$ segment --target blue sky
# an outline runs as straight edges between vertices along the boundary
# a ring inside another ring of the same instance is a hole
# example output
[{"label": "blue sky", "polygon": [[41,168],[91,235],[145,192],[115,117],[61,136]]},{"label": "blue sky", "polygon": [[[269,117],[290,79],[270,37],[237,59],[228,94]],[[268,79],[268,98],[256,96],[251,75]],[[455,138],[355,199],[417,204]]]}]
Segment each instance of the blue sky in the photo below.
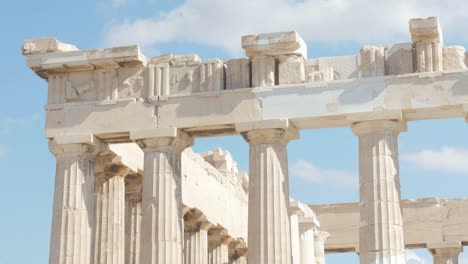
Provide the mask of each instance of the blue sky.
[{"label": "blue sky", "polygon": [[[46,100],[46,83],[34,75],[26,66],[20,50],[23,39],[51,36],[84,49],[126,44],[140,44],[148,57],[167,52],[176,54],[197,53],[203,58],[243,57],[239,39],[242,34],[288,30],[297,30],[307,40],[309,57],[357,54],[362,44],[386,44],[410,40],[407,23],[410,17],[440,16],[445,36],[445,45],[468,45],[468,36],[464,27],[468,24],[467,5],[463,0],[444,1],[428,0],[407,1],[397,0],[390,4],[368,0],[353,1],[353,6],[343,0],[260,0],[256,1],[246,0],[231,1],[217,0],[107,0],[89,1],[18,0],[3,2],[0,11],[1,52],[2,92],[0,99],[0,165],[2,169],[0,187],[0,264],[47,263],[48,255],[55,162],[48,149],[44,133],[44,107]],[[408,132],[400,135],[400,158],[402,194],[403,199],[429,197],[451,198],[468,197],[468,126],[463,119],[412,122],[408,126]],[[316,204],[342,202],[354,202],[358,200],[357,176],[358,171],[357,140],[349,128],[301,131],[301,139],[290,143],[289,150],[291,195],[300,201]],[[248,146],[240,136],[196,140],[195,151],[206,151],[217,145],[230,150],[242,169],[248,169]],[[352,253],[326,256],[329,264],[358,263],[358,257]],[[424,249],[410,253],[413,264],[432,263],[430,256]],[[468,263],[466,252],[461,263]]]}]

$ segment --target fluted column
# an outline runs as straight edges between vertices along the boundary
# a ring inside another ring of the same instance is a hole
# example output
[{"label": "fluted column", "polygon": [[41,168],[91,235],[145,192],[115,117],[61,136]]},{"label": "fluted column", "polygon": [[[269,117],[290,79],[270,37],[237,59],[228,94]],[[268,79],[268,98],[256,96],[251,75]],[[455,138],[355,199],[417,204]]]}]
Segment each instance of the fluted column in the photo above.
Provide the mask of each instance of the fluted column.
[{"label": "fluted column", "polygon": [[229,243],[233,240],[226,235],[226,230],[222,229],[210,229],[208,236],[208,264],[229,264]]},{"label": "fluted column", "polygon": [[291,232],[292,264],[300,264],[301,262],[300,240],[299,229],[299,214],[302,212],[297,201],[291,200],[290,203],[290,220]]},{"label": "fluted column", "polygon": [[305,264],[316,263],[315,254],[315,232],[319,224],[318,219],[314,216],[299,217],[299,235],[300,257],[300,263]]},{"label": "fluted column", "polygon": [[300,233],[300,257],[301,255],[300,263],[303,264],[314,264],[316,263],[315,254],[314,231],[315,230],[311,229]]},{"label": "fluted column", "polygon": [[415,43],[416,62],[416,72],[424,72],[439,71],[443,70],[443,64],[442,44],[438,42],[430,41],[422,41]]},{"label": "fluted column", "polygon": [[398,154],[398,133],[406,129],[405,124],[395,121],[368,121],[355,124],[352,129],[359,138],[360,189],[360,235],[359,244],[361,264],[406,264],[402,215],[400,205],[400,188]]},{"label": "fluted column", "polygon": [[59,144],[52,140],[49,144],[50,151],[55,155],[57,161],[56,166],[55,186],[50,249],[49,264],[90,264],[92,256],[92,229],[94,222],[94,159],[100,149],[94,145],[77,143],[65,144]]},{"label": "fluted column", "polygon": [[96,183],[95,187],[96,193],[96,210],[95,243],[95,263],[104,264],[124,264],[125,224],[125,182],[124,178],[130,170],[125,166],[113,164],[106,164],[103,173],[96,174]]},{"label": "fluted column", "polygon": [[185,264],[208,264],[208,230],[211,225],[203,222],[202,223],[198,223],[195,227],[185,231],[184,236],[185,243],[184,244],[184,254]]},{"label": "fluted column", "polygon": [[229,243],[229,248],[228,246],[229,254],[229,264],[243,264],[247,263],[247,244],[241,239],[237,239],[239,240],[234,240]]},{"label": "fluted column", "polygon": [[315,230],[313,234],[314,236],[314,245],[315,263],[318,264],[325,264],[325,242],[328,237],[329,237],[329,233],[327,232]]},{"label": "fluted column", "polygon": [[[193,139],[183,132],[175,129],[155,130],[154,135],[158,137],[140,139],[136,140],[144,152],[144,168],[142,198],[141,257],[141,263],[147,264],[151,263],[166,264],[181,264],[183,260],[183,232],[181,174],[181,152],[187,147],[193,144]],[[142,136],[130,134],[132,138]],[[152,134],[148,132],[142,135]]]},{"label": "fluted column", "polygon": [[249,263],[247,261],[247,257],[244,256],[240,256],[240,257],[234,260],[230,261],[230,264],[245,264]]},{"label": "fluted column", "polygon": [[248,262],[252,264],[262,263],[275,264],[291,264],[291,242],[289,210],[289,190],[287,144],[292,139],[298,138],[298,131],[286,120],[280,120],[270,122],[241,125],[237,127],[250,146],[250,170],[248,224]]},{"label": "fluted column", "polygon": [[141,199],[142,177],[136,174],[126,176],[126,186],[125,223],[125,264],[140,264],[140,256],[141,246],[140,242],[141,238],[141,220],[142,216],[141,207]]},{"label": "fluted column", "polygon": [[457,264],[459,263],[458,259],[461,252],[463,252],[463,247],[462,247],[460,242],[444,242],[446,243],[441,243],[433,244],[428,245],[428,248],[431,253],[433,257],[433,263],[436,264]]},{"label": "fluted column", "polygon": [[208,264],[228,264],[229,262],[229,251],[228,244],[224,243],[220,243],[215,246],[209,246],[209,255]]}]

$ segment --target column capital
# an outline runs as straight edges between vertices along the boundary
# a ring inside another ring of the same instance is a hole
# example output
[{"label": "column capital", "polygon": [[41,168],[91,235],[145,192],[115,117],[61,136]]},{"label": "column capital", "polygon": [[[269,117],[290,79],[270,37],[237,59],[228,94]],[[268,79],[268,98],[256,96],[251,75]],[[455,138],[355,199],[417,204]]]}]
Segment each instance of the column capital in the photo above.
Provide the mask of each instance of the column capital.
[{"label": "column capital", "polygon": [[380,133],[391,132],[397,134],[401,132],[406,132],[407,130],[406,122],[397,120],[373,120],[371,121],[365,121],[356,123],[352,125],[352,129],[355,135],[358,136],[366,135],[376,133]]},{"label": "column capital", "polygon": [[459,255],[462,251],[463,253],[463,247],[460,242],[443,242],[441,243],[435,243],[427,244],[427,247],[433,256],[450,256]]},{"label": "column capital", "polygon": [[318,241],[320,241],[324,242],[330,235],[329,233],[325,231],[315,230],[314,232],[314,236],[316,237]]},{"label": "column capital", "polygon": [[214,227],[210,229],[209,228],[208,235],[209,243],[212,244],[218,245],[220,244],[224,244],[229,245],[233,240],[233,238],[229,236],[228,231],[229,230],[222,228],[218,227]]},{"label": "column capital", "polygon": [[296,214],[297,215],[303,218],[315,218],[316,220],[316,216],[313,210],[307,205],[295,200],[291,198],[290,201],[289,211],[290,215]]},{"label": "column capital", "polygon": [[122,164],[111,164],[107,166],[106,167],[104,172],[107,177],[112,177],[116,176],[125,177],[130,173],[130,169],[126,166]]},{"label": "column capital", "polygon": [[125,193],[127,198],[130,199],[141,200],[143,178],[141,175],[132,173],[125,177]]},{"label": "column capital", "polygon": [[100,188],[106,182],[111,179],[115,177],[120,177],[125,178],[131,171],[129,168],[124,165],[114,164],[109,164],[100,168],[96,167],[95,172],[95,184],[96,188]]},{"label": "column capital", "polygon": [[194,140],[190,135],[183,131],[174,127],[170,127],[168,128],[157,128],[150,130],[138,131],[130,132],[130,139],[135,140],[137,144],[141,147],[144,152],[150,152],[163,150],[169,148],[175,148],[176,151],[182,152],[186,148],[191,146],[194,144]]},{"label": "column capital", "polygon": [[102,184],[111,178],[115,176],[124,178],[133,171],[129,167],[122,163],[121,157],[113,153],[106,153],[105,155],[99,156],[95,160],[95,167],[96,187]]},{"label": "column capital", "polygon": [[290,205],[288,211],[290,216],[295,215],[299,216],[304,214],[301,207],[298,201],[291,199],[290,201]]},{"label": "column capital", "polygon": [[427,18],[414,18],[409,21],[410,31],[413,42],[424,41],[437,41],[443,44],[443,36],[442,31],[438,17],[429,17]]},{"label": "column capital", "polygon": [[96,157],[100,153],[108,150],[108,146],[93,135],[82,135],[78,136],[71,136],[57,137],[50,140],[48,144],[51,152],[56,158],[71,157],[71,156],[75,157],[78,156],[85,157],[91,159]]},{"label": "column capital", "polygon": [[303,233],[310,230],[314,230],[320,227],[320,224],[317,218],[315,217],[299,217],[299,222],[298,220],[299,226],[299,232],[302,233]]},{"label": "column capital", "polygon": [[229,244],[229,254],[231,259],[237,259],[244,256],[247,256],[248,251],[246,242],[241,238],[239,238],[239,239],[231,241]]},{"label": "column capital", "polygon": [[314,248],[315,252],[316,263],[320,264],[324,264],[325,262],[325,243],[326,239],[331,235],[328,232],[316,230],[314,232]]},{"label": "column capital", "polygon": [[185,232],[197,232],[201,230],[208,230],[213,226],[212,221],[208,220],[205,214],[204,214],[200,211],[196,209],[190,209],[184,214],[184,218],[185,224],[184,226]]},{"label": "column capital", "polygon": [[287,119],[276,119],[272,120],[267,120],[252,122],[236,123],[236,131],[240,133],[248,143],[254,144],[263,143],[281,143],[285,144],[292,140],[299,139],[299,133],[296,127]]}]

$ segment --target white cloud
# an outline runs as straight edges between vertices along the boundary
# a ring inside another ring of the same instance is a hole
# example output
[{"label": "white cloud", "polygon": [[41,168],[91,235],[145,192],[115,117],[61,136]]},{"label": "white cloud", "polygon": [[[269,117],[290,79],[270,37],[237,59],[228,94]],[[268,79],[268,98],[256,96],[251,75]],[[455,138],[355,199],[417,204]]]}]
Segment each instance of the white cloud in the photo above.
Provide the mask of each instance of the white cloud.
[{"label": "white cloud", "polygon": [[112,5],[115,9],[116,8],[120,7],[126,4],[127,0],[111,0]]},{"label": "white cloud", "polygon": [[321,169],[312,163],[304,160],[300,160],[294,163],[293,163],[290,169],[291,175],[293,177],[297,177],[309,181],[316,183],[322,184],[333,185],[344,187],[358,187],[358,177],[355,175],[346,171],[330,170]]},{"label": "white cloud", "polygon": [[406,252],[406,260],[407,264],[427,264],[432,263],[432,260],[422,256],[418,254],[413,250],[407,249]]},{"label": "white cloud", "polygon": [[8,116],[6,117],[0,121],[0,135],[8,134],[11,130],[17,127],[25,127],[39,120],[40,116],[39,117],[39,113],[34,113],[34,114],[28,117],[16,117]]},{"label": "white cloud", "polygon": [[8,154],[8,151],[5,147],[1,146],[0,147],[0,159],[6,158]]},{"label": "white cloud", "polygon": [[439,150],[433,150],[427,149],[419,152],[403,155],[402,159],[407,161],[411,163],[420,169],[437,171],[455,173],[468,173],[468,149],[463,148],[449,147],[444,147]]},{"label": "white cloud", "polygon": [[353,41],[360,44],[391,43],[399,41],[410,41],[408,29],[408,19],[417,17],[440,16],[446,39],[467,40],[468,35],[464,34],[463,25],[468,24],[468,14],[465,0],[442,1],[438,0],[417,0],[411,1],[403,0],[385,1],[363,0],[350,1],[342,0],[305,0],[301,1],[281,0],[242,0],[230,1],[208,0],[187,0],[185,3],[163,14],[157,13],[152,17],[121,21],[113,24],[107,28],[104,40],[106,45],[111,46],[129,44],[141,44],[144,48],[162,43],[181,42],[188,42],[213,46],[224,49],[232,55],[242,55],[240,37],[246,34],[295,30],[299,32],[306,40],[329,44]]}]

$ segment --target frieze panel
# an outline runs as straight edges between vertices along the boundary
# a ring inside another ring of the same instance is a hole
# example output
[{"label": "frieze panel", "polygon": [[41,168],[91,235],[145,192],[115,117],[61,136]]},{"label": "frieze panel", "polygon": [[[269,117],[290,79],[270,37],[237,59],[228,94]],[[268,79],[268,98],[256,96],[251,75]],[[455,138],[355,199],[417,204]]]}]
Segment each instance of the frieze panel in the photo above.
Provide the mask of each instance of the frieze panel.
[{"label": "frieze panel", "polygon": [[142,67],[128,67],[124,68],[118,68],[118,94],[117,98],[121,99],[124,98],[139,98],[144,96],[145,92],[144,92],[146,68]]},{"label": "frieze panel", "polygon": [[65,96],[67,102],[86,101],[96,101],[97,97],[93,75],[93,71],[84,71],[80,72],[73,72],[69,73],[69,78],[65,84]]},{"label": "frieze panel", "polygon": [[174,56],[171,60],[170,75],[170,79],[169,83],[170,85],[169,94],[188,94],[200,91],[200,67],[201,61],[198,55],[183,55],[179,56]]}]

